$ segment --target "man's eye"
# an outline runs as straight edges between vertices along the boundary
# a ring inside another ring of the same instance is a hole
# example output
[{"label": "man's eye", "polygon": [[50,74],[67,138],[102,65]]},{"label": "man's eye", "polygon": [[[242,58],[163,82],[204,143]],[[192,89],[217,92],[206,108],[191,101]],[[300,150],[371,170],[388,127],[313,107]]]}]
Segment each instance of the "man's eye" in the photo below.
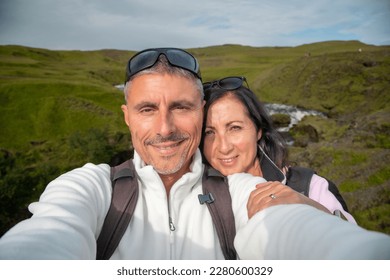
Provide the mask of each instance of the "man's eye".
[{"label": "man's eye", "polygon": [[141,108],[139,111],[140,113],[145,114],[149,114],[153,112],[154,110],[153,108],[149,107],[143,107],[145,108]]},{"label": "man's eye", "polygon": [[173,108],[174,110],[179,111],[185,111],[189,110],[189,107],[187,106],[177,106]]}]

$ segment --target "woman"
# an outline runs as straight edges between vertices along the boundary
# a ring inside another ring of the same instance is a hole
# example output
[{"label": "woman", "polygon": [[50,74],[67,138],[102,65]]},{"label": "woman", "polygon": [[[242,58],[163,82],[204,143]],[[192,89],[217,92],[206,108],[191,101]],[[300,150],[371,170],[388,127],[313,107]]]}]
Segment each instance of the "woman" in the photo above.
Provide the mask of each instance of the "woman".
[{"label": "woman", "polygon": [[255,176],[264,177],[268,182],[259,184],[256,190],[251,194],[251,198],[248,204],[248,216],[250,217],[267,206],[283,203],[302,203],[309,204],[324,211],[343,216],[350,222],[356,223],[353,217],[348,213],[346,205],[334,184],[326,179],[315,174],[309,177],[307,197],[285,185],[286,184],[294,188],[299,187],[305,184],[303,180],[298,180],[298,184],[293,185],[293,180],[287,180],[303,170],[310,171],[310,169],[298,169],[289,165],[287,153],[287,148],[282,137],[273,126],[270,117],[263,106],[248,86],[242,85],[247,80],[243,77],[228,77],[204,84],[205,99],[206,101],[204,123],[203,127],[204,131],[201,146],[206,162],[226,176],[236,173],[249,173]]}]

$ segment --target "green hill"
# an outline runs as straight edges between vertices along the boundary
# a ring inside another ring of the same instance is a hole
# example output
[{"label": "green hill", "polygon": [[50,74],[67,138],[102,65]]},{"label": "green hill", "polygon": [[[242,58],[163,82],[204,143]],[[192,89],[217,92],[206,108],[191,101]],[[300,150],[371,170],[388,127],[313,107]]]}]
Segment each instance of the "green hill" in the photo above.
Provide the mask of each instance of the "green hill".
[{"label": "green hill", "polygon": [[[215,46],[190,50],[200,61],[204,81],[231,75],[242,75],[247,77],[251,89],[265,102],[289,104],[324,112],[329,118],[306,117],[292,132],[297,144],[290,148],[290,158],[300,165],[313,167],[320,174],[334,181],[339,187],[358,223],[366,228],[390,233],[390,151],[390,47],[368,45],[355,41],[330,41],[292,47],[254,47],[234,45]],[[1,127],[0,142],[0,234],[19,220],[29,216],[25,206],[37,199],[49,181],[64,172],[87,162],[106,162],[112,164],[131,155],[131,145],[120,107],[123,102],[123,93],[113,86],[123,83],[126,61],[135,52],[114,50],[86,51],[56,51],[18,46],[0,46],[0,123]],[[313,139],[308,136],[308,127],[316,132],[317,137]]]}]

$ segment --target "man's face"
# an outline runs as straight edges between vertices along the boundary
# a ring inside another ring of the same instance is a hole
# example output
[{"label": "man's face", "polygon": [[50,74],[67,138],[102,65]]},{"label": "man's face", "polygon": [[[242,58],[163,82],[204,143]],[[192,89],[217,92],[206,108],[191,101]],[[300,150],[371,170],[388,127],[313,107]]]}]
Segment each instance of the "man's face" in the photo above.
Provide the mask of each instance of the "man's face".
[{"label": "man's face", "polygon": [[168,175],[188,171],[191,160],[199,144],[201,135],[204,102],[201,98],[196,86],[194,82],[184,77],[154,73],[141,75],[133,79],[132,83],[127,93],[127,105],[122,105],[122,110],[124,113],[124,119],[130,130],[133,145],[135,149],[145,163],[154,167],[157,172],[164,175]]}]

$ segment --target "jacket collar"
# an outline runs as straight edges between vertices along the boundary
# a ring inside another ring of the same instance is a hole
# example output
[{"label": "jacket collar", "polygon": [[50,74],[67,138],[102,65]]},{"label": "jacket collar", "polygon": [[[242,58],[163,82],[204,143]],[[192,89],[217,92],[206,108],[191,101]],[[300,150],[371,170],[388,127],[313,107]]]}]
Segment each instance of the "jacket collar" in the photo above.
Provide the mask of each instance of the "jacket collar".
[{"label": "jacket collar", "polygon": [[264,152],[260,147],[260,164],[263,175],[264,178],[268,181],[278,181],[284,183],[285,183],[286,178],[284,174],[276,165]]}]

